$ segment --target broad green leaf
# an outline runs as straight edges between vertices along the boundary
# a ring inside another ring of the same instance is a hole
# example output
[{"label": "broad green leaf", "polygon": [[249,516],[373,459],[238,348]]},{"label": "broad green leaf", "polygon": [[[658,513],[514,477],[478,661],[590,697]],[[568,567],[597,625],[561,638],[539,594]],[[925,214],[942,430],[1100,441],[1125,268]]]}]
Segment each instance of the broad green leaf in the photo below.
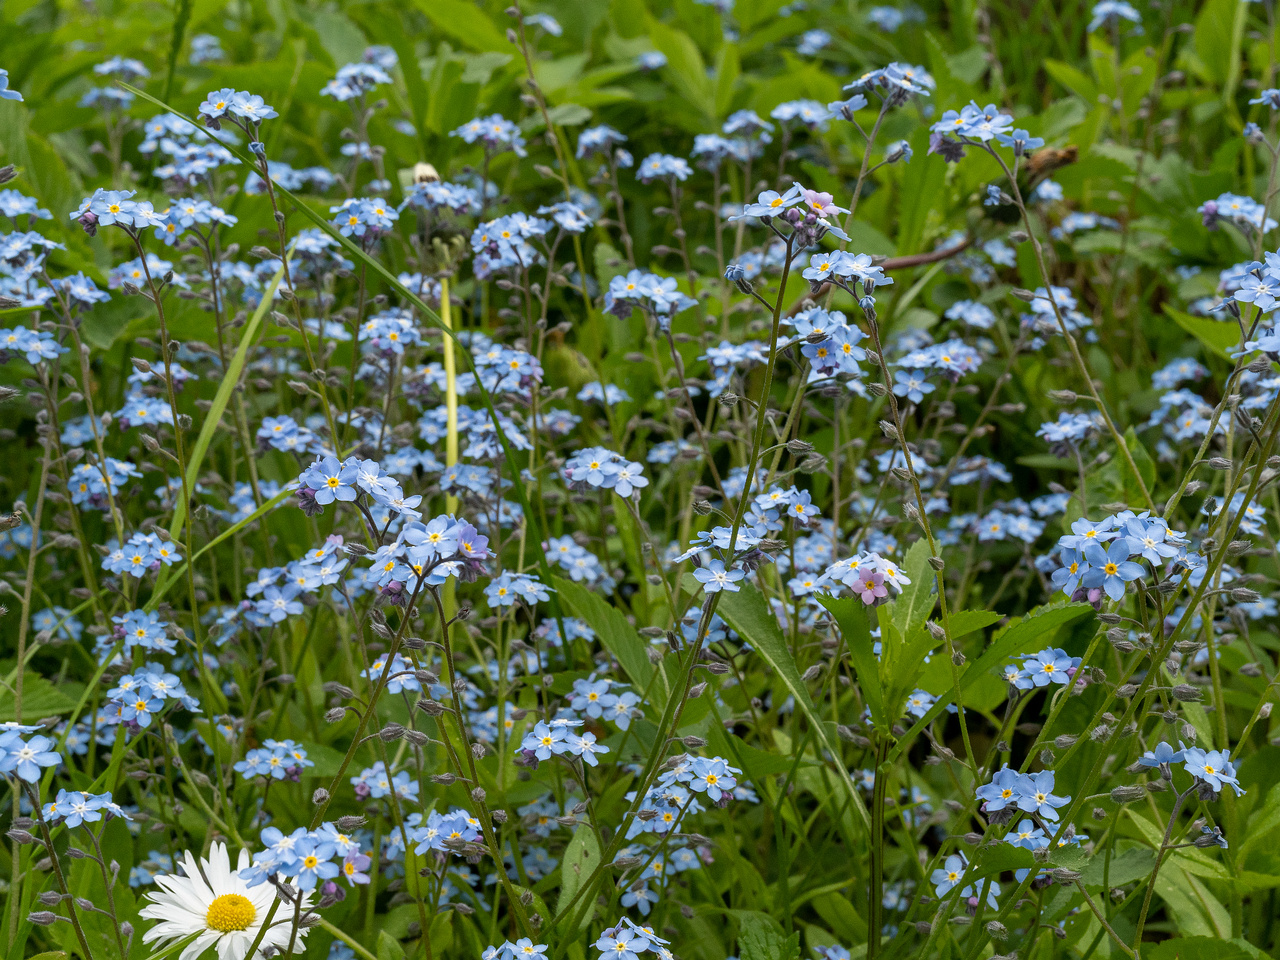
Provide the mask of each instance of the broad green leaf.
[{"label": "broad green leaf", "polygon": [[897,241],[898,250],[905,255],[919,253],[924,246],[925,231],[931,215],[935,215],[935,199],[944,189],[944,182],[947,172],[947,164],[940,156],[928,154],[929,132],[921,129],[911,137],[911,145],[916,157],[903,172]]},{"label": "broad green leaf", "polygon": [[950,614],[950,630],[953,641],[961,639],[969,634],[995,623],[1002,619],[1002,615],[994,611],[980,610],[981,611],[965,610]]},{"label": "broad green leaf", "polygon": [[1081,846],[1073,844],[1065,844],[1051,851],[1050,856],[1050,862],[1055,866],[1075,871],[1082,872],[1089,863],[1091,859]]},{"label": "broad green leaf", "polygon": [[912,545],[901,565],[902,571],[911,582],[902,586],[901,591],[895,600],[880,609],[890,611],[893,622],[903,637],[909,637],[912,631],[923,624],[935,603],[933,588],[935,580],[932,570],[928,565],[929,551],[928,542],[922,538]]},{"label": "broad green leaf", "polygon": [[[557,913],[565,910],[572,902],[586,880],[598,866],[602,855],[594,830],[589,823],[581,823],[577,827],[564,853],[561,868],[560,894],[557,903]],[[592,912],[588,911],[583,920],[584,925],[589,921]]]},{"label": "broad green leaf", "polygon": [[463,0],[414,0],[414,6],[429,18],[438,31],[456,40],[468,49],[483,51],[488,50],[505,52],[511,49],[504,32],[486,14],[481,5]]},{"label": "broad green leaf", "polygon": [[1215,937],[1194,936],[1168,939],[1158,943],[1144,945],[1142,960],[1268,960],[1269,955],[1248,942],[1240,938],[1224,939]]},{"label": "broad green leaf", "polygon": [[725,116],[729,112],[737,86],[741,70],[738,48],[734,43],[723,43],[717,56],[716,68],[715,107],[717,117]]},{"label": "broad green leaf", "polygon": [[[56,686],[43,676],[32,672],[24,672],[23,684],[22,715],[26,723],[46,717],[65,714],[75,709],[76,703],[68,691],[79,693],[79,685],[66,683]],[[0,721],[15,721],[15,694],[8,689],[0,689]]]},{"label": "broad green leaf", "polygon": [[1231,920],[1226,907],[1195,877],[1186,871],[1178,863],[1166,862],[1157,876],[1155,886],[1156,892],[1165,902],[1170,916],[1180,932],[1186,935],[1228,938],[1231,932]]},{"label": "broad green leaf", "polygon": [[405,954],[402,944],[385,929],[379,932],[376,944],[376,952],[377,960],[404,960]]},{"label": "broad green leaf", "polygon": [[1098,92],[1096,83],[1083,72],[1075,67],[1060,61],[1050,59],[1044,61],[1042,65],[1049,76],[1068,90],[1082,98],[1086,103],[1093,104],[1097,102]]},{"label": "broad green leaf", "polygon": [[724,620],[766,661],[793,696],[798,707],[807,717],[820,744],[836,760],[834,766],[844,785],[853,806],[864,827],[870,828],[870,819],[863,800],[844,763],[840,761],[841,751],[832,730],[818,713],[776,619],[760,591],[753,585],[745,582],[738,592],[725,592],[717,608]]},{"label": "broad green leaf", "polygon": [[551,581],[571,612],[584,621],[595,631],[604,645],[618,661],[634,685],[641,690],[647,688],[653,678],[655,669],[648,657],[648,643],[637,633],[620,610],[606,602],[602,597],[571,581],[555,577]]},{"label": "broad green leaf", "polygon": [[695,43],[687,33],[652,19],[648,30],[654,46],[667,57],[667,63],[663,70],[663,75],[668,78],[682,99],[699,111],[711,122],[716,118],[716,95],[704,61]]},{"label": "broad green leaf", "polygon": [[1212,354],[1225,360],[1230,360],[1229,352],[1241,347],[1241,336],[1239,326],[1234,323],[1199,317],[1177,310],[1165,303],[1164,312],[1187,332],[1191,334]]},{"label": "broad green leaf", "polygon": [[1247,6],[1237,0],[1208,0],[1199,11],[1194,28],[1194,49],[1201,75],[1214,86],[1224,90],[1224,102],[1231,97],[1231,89],[1239,75],[1240,50]]},{"label": "broad green leaf", "polygon": [[843,637],[858,678],[859,688],[876,726],[886,731],[893,719],[885,710],[882,686],[879,673],[879,664],[874,654],[870,628],[864,605],[855,598],[837,598],[818,596],[819,601],[834,617]]},{"label": "broad green leaf", "polygon": [[[784,753],[761,750],[724,729],[723,723],[710,724],[707,732],[708,746],[712,752],[740,763],[751,777],[762,777],[787,772],[794,766],[794,758]],[[800,759],[799,767],[814,766],[814,760]]]},{"label": "broad green leaf", "polygon": [[1011,843],[1000,843],[993,846],[982,849],[975,859],[973,869],[974,878],[990,877],[1020,869],[1035,869],[1037,865],[1031,851]]},{"label": "broad green leaf", "polygon": [[1086,887],[1101,888],[1105,886],[1112,888],[1148,878],[1155,864],[1155,852],[1149,848],[1135,845],[1131,845],[1112,856],[1108,867],[1105,856],[1095,856],[1082,871],[1082,881]]},{"label": "broad green leaf", "polygon": [[729,912],[739,920],[738,942],[740,960],[796,960],[799,955],[798,934],[794,933],[788,938],[780,924],[772,917],[756,911],[734,910]]},{"label": "broad green leaf", "polygon": [[[1067,603],[1040,607],[1001,633],[980,657],[968,667],[960,679],[961,692],[990,671],[997,669],[1009,658],[1030,651],[1033,647],[1046,645],[1058,628],[1092,610],[1088,603]],[[899,741],[886,757],[886,763],[893,764],[921,731],[955,701],[957,692],[954,687],[946,694],[940,696],[935,704]]]},{"label": "broad green leaf", "polygon": [[1236,856],[1236,863],[1243,863],[1246,854],[1253,846],[1269,837],[1280,825],[1280,784],[1276,784],[1270,790],[1265,801],[1250,820],[1246,834],[1240,842]]}]

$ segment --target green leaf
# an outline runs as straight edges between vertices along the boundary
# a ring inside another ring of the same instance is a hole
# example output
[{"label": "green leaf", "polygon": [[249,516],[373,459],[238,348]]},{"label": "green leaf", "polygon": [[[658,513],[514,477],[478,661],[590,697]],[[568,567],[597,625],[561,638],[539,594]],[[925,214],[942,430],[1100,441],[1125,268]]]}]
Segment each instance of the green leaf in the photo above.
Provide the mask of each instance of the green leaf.
[{"label": "green leaf", "polygon": [[597,634],[604,645],[618,661],[634,685],[641,690],[648,687],[653,678],[655,669],[648,657],[648,644],[636,631],[619,609],[607,603],[602,597],[571,581],[552,577],[553,586],[573,614],[587,623]]},{"label": "green leaf", "polygon": [[[233,391],[238,387],[249,349],[253,344],[257,330],[273,301],[276,289],[283,278],[284,264],[282,263],[263,293],[262,300],[244,328],[235,353],[229,362],[210,407],[205,416],[200,433],[188,457],[186,476],[187,488],[194,491],[204,459]],[[186,519],[188,504],[185,497],[178,496],[169,532],[172,539],[180,539]]]},{"label": "green leaf", "polygon": [[1010,872],[1020,869],[1036,869],[1037,865],[1031,851],[1010,843],[1000,843],[982,850],[976,858],[973,867],[973,875],[975,879],[998,875],[1005,872]]},{"label": "green leaf", "polygon": [[714,100],[717,117],[726,115],[731,107],[741,71],[740,61],[737,44],[723,43],[717,56],[715,76],[716,80]]},{"label": "green leaf", "polygon": [[1076,871],[1083,871],[1089,863],[1091,859],[1081,846],[1073,844],[1065,844],[1051,851],[1050,856],[1050,861],[1054,866]]},{"label": "green leaf", "polygon": [[1148,878],[1155,864],[1155,852],[1148,847],[1130,846],[1117,854],[1113,854],[1108,868],[1104,855],[1092,858],[1082,873],[1082,881],[1086,887],[1100,888],[1107,886],[1112,888]]},{"label": "green leaf", "polygon": [[[567,909],[586,880],[598,866],[602,856],[598,841],[592,826],[587,823],[580,823],[576,829],[565,851],[561,867],[560,895],[557,904],[557,914]],[[589,910],[583,918],[582,924],[588,923],[592,914]]]},{"label": "green leaf", "polygon": [[667,63],[663,70],[663,75],[670,80],[680,97],[700,112],[710,121],[716,118],[716,95],[700,52],[691,37],[686,33],[668,26],[656,20],[651,20],[649,29],[650,35],[655,47],[667,57]]},{"label": "green leaf", "polygon": [[999,621],[1003,616],[995,611],[982,610],[978,611],[965,610],[950,614],[950,630],[953,641],[959,639]]},{"label": "green leaf", "polygon": [[1060,61],[1050,59],[1044,61],[1042,65],[1050,77],[1068,90],[1079,96],[1088,104],[1096,104],[1098,96],[1098,92],[1096,83],[1079,69]]},{"label": "green leaf", "polygon": [[798,932],[787,937],[779,923],[770,916],[756,911],[732,910],[731,914],[739,920],[738,942],[740,960],[796,960],[799,955]]},{"label": "green leaf", "polygon": [[[68,688],[78,691],[77,686],[65,684],[56,686],[44,677],[32,672],[25,672],[23,679],[22,715],[26,722],[46,717],[68,713],[75,708],[76,702],[66,692]],[[0,688],[0,721],[11,721],[16,719],[14,694],[9,690]]]},{"label": "green leaf", "polygon": [[1155,944],[1144,944],[1142,960],[1268,960],[1268,955],[1242,938],[1225,939],[1197,936],[1168,939]]},{"label": "green leaf", "polygon": [[[195,941],[202,931],[198,931],[171,943],[159,951],[149,954],[147,960],[163,960],[178,953]],[[50,951],[45,953],[38,954],[37,957],[45,957],[54,958],[61,957],[65,958],[66,954],[62,951]],[[37,958],[31,958],[31,960],[37,960]]]},{"label": "green leaf", "polygon": [[576,126],[585,123],[591,119],[592,113],[588,108],[576,103],[564,103],[548,109],[548,115],[553,125],[558,126]]},{"label": "green leaf", "polygon": [[378,935],[376,947],[376,953],[378,960],[404,960],[405,954],[402,944],[386,930],[381,930]]},{"label": "green leaf", "polygon": [[934,605],[935,599],[933,594],[934,576],[928,564],[929,552],[928,542],[922,538],[913,544],[902,564],[902,571],[911,582],[903,586],[897,598],[883,608],[889,610],[894,624],[904,638],[910,636],[911,632],[923,624]]},{"label": "green leaf", "polygon": [[898,215],[899,228],[896,247],[905,255],[913,254],[921,251],[925,232],[930,216],[936,216],[936,198],[943,193],[947,164],[940,156],[928,153],[929,135],[928,130],[918,130],[910,140],[916,159],[905,168],[900,192],[901,208]]},{"label": "green leaf", "polygon": [[826,722],[819,716],[776,619],[760,591],[753,585],[744,583],[738,592],[724,592],[717,609],[723,618],[769,665],[791,694],[800,710],[806,715],[821,746],[836,760],[834,766],[864,827],[870,829],[870,818],[860,794],[840,756],[840,746]]},{"label": "green leaf", "polygon": [[[759,749],[727,731],[722,724],[715,723],[709,726],[706,734],[710,750],[718,755],[728,758],[743,766],[749,776],[755,778],[789,772],[795,764],[794,757]],[[798,764],[800,768],[817,765],[813,760],[801,759]]]},{"label": "green leaf", "polygon": [[1229,352],[1241,346],[1240,330],[1237,324],[1194,316],[1175,309],[1165,303],[1164,308],[1167,315],[1186,331],[1191,334],[1212,354],[1226,360],[1230,360]]},{"label": "green leaf", "polygon": [[1155,891],[1165,901],[1169,915],[1183,935],[1227,938],[1231,931],[1231,921],[1227,909],[1198,879],[1189,873],[1178,863],[1166,862],[1156,879]]},{"label": "green leaf", "polygon": [[1276,784],[1270,790],[1265,801],[1250,820],[1246,833],[1239,845],[1236,855],[1236,863],[1244,863],[1246,852],[1257,843],[1265,839],[1280,826],[1280,784]]},{"label": "green leaf", "polygon": [[414,0],[414,6],[426,16],[441,33],[456,40],[468,49],[503,51],[510,49],[505,33],[486,15],[480,5],[464,0]]},{"label": "green leaf", "polygon": [[158,575],[156,585],[144,609],[148,612],[153,612],[169,588],[185,570],[186,564],[195,560],[218,544],[231,537],[269,512],[293,495],[294,491],[286,488],[269,500],[264,503],[251,514],[226,529],[195,552],[193,557],[171,567],[163,567]]},{"label": "green leaf", "polygon": [[[1059,627],[1091,611],[1092,607],[1085,603],[1067,603],[1040,607],[1021,620],[1013,624],[996,638],[983,654],[969,666],[960,679],[961,692],[1017,654],[1029,651],[1033,646],[1044,645]],[[957,692],[954,687],[949,692],[939,697],[936,703],[899,741],[886,757],[886,763],[893,764],[921,731],[955,701]]]},{"label": "green leaf", "polygon": [[859,686],[874,723],[880,729],[887,730],[893,719],[885,710],[882,685],[879,674],[879,664],[875,656],[865,606],[855,598],[838,598],[819,596],[818,600],[833,616],[844,640],[858,677]]},{"label": "green leaf", "polygon": [[1201,74],[1214,88],[1223,88],[1223,101],[1227,102],[1231,97],[1235,82],[1238,78],[1241,43],[1247,7],[1238,0],[1207,0],[1196,19],[1194,34],[1194,48]]}]

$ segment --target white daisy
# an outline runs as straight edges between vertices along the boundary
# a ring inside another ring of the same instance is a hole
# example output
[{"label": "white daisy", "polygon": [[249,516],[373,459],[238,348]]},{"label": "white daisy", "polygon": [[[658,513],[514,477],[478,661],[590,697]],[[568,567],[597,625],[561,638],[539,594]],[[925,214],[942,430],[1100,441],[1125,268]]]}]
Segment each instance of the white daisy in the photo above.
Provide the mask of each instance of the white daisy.
[{"label": "white daisy", "polygon": [[[143,942],[179,940],[198,935],[181,953],[179,960],[194,960],[212,945],[217,947],[218,960],[244,960],[255,940],[276,896],[274,886],[267,882],[250,888],[240,875],[251,865],[249,851],[241,850],[236,870],[232,871],[225,843],[214,842],[208,859],[198,861],[189,850],[180,863],[183,872],[155,878],[162,892],[148,894],[149,904],[140,911],[140,917],[160,921],[143,934]],[[282,953],[289,950],[294,910],[282,904],[261,942],[259,952],[269,946]],[[306,929],[299,929],[293,944],[294,953],[303,952]],[[305,914],[310,899],[308,894],[301,905]]]}]

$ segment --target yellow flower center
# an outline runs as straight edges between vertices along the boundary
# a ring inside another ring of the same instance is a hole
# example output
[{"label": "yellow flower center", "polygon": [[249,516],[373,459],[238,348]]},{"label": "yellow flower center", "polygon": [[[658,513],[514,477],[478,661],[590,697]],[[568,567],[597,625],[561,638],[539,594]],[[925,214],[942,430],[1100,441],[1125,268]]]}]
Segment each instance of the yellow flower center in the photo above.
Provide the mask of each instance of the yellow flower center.
[{"label": "yellow flower center", "polygon": [[214,899],[208,909],[206,916],[206,927],[223,933],[246,930],[256,919],[256,909],[253,903],[243,895],[235,894],[225,894]]},{"label": "yellow flower center", "polygon": [[1104,565],[1104,572],[1108,575],[1115,575],[1118,570],[1118,565],[1114,563],[1108,563]]}]

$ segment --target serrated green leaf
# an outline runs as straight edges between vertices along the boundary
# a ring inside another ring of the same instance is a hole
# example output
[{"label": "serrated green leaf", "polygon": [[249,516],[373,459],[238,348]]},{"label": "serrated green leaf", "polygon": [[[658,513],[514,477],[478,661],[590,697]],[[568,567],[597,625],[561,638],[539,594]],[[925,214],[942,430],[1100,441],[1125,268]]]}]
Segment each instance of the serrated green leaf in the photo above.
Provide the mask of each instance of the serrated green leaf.
[{"label": "serrated green leaf", "polygon": [[973,875],[974,879],[992,876],[1021,869],[1035,869],[1037,865],[1031,851],[1010,843],[1001,843],[982,850],[974,860]]},{"label": "serrated green leaf", "polygon": [[[22,713],[25,721],[30,722],[34,719],[65,714],[75,709],[76,703],[68,693],[68,688],[79,692],[79,685],[67,685],[56,686],[43,676],[32,672],[25,672],[23,679]],[[0,721],[11,721],[16,719],[14,693],[6,689],[0,689]]]},{"label": "serrated green leaf", "polygon": [[733,910],[729,912],[739,920],[739,955],[742,960],[795,960],[799,955],[798,934],[786,935],[781,926],[773,917],[755,911]]}]

